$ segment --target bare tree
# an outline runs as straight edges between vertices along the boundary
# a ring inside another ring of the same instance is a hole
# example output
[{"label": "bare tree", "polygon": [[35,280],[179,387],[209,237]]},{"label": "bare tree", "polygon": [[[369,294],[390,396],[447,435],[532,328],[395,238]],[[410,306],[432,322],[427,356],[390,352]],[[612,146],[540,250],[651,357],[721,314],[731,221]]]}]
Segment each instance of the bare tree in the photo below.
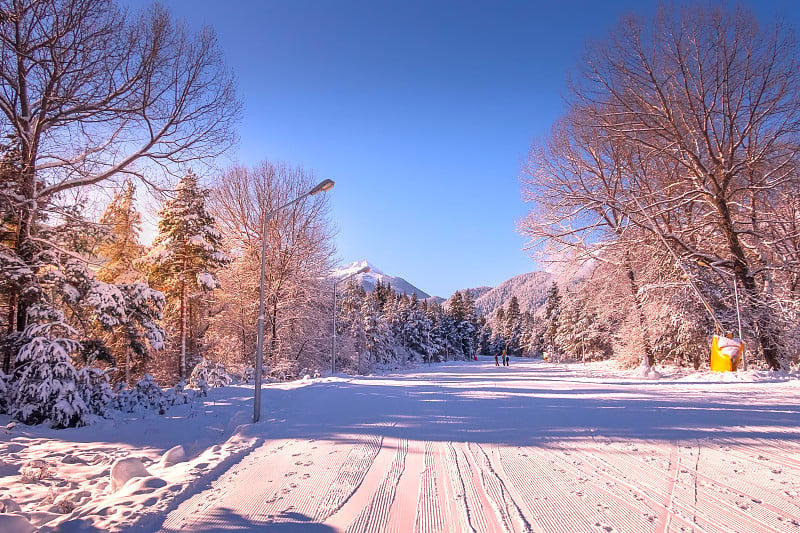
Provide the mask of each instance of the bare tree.
[{"label": "bare tree", "polygon": [[626,279],[626,285],[636,312],[640,334],[639,348],[647,357],[651,365],[655,363],[649,325],[645,315],[634,258],[644,243],[645,235],[631,224],[625,195],[631,187],[627,162],[630,156],[627,144],[609,141],[597,128],[585,125],[586,119],[581,108],[577,107],[553,126],[552,135],[543,143],[534,146],[524,169],[524,199],[537,207],[520,223],[520,231],[532,239],[531,248],[544,243],[543,251],[552,260],[564,259],[571,262],[582,263],[592,260],[613,264],[615,271]]},{"label": "bare tree", "polygon": [[[329,205],[323,195],[315,195],[275,212],[268,222],[265,291],[266,313],[265,319],[268,354],[274,370],[281,369],[287,373],[295,373],[305,367],[319,366],[320,360],[329,354],[331,323],[331,288],[326,278],[331,268],[333,252],[332,231],[327,215]],[[228,272],[221,275],[224,295],[211,333],[218,338],[235,339],[243,359],[250,360],[254,352],[260,266],[260,253],[264,216],[308,191],[315,185],[313,173],[281,164],[275,165],[265,162],[255,168],[233,167],[221,177],[212,198],[211,208],[228,243],[236,256]]]},{"label": "bare tree", "polygon": [[[165,169],[216,156],[230,146],[234,138],[232,126],[240,111],[231,74],[223,66],[214,34],[208,27],[195,36],[188,33],[182,25],[172,22],[164,9],[156,5],[136,17],[118,9],[113,0],[0,0],[0,99],[0,111],[6,120],[2,130],[18,139],[20,155],[18,180],[20,195],[15,210],[18,226],[13,250],[26,262],[31,263],[38,241],[37,225],[44,213],[54,207],[58,193],[103,182],[118,173],[144,177],[143,168],[153,163]],[[17,327],[24,329],[28,302],[19,301]]]},{"label": "bare tree", "polygon": [[[775,310],[779,291],[786,291],[797,274],[796,255],[787,260],[778,257],[796,241],[796,233],[780,233],[793,227],[787,216],[786,200],[796,195],[800,182],[797,171],[800,131],[800,72],[795,54],[797,49],[792,32],[779,23],[761,30],[752,14],[743,9],[703,8],[661,9],[650,27],[632,17],[625,20],[608,41],[590,48],[585,69],[574,86],[573,109],[566,137],[580,137],[587,128],[606,146],[622,154],[613,167],[619,172],[618,189],[602,188],[602,171],[589,176],[591,192],[600,184],[602,193],[582,199],[580,214],[562,212],[566,220],[579,221],[591,206],[595,222],[606,227],[608,220],[597,212],[614,213],[625,226],[633,226],[662,241],[677,258],[704,262],[730,274],[729,282],[741,287],[756,343],[770,368],[779,368],[783,355],[778,341],[783,326]],[[580,155],[584,168],[600,166],[589,151]],[[598,237],[584,222],[584,240]],[[565,180],[575,181],[575,172]]]}]

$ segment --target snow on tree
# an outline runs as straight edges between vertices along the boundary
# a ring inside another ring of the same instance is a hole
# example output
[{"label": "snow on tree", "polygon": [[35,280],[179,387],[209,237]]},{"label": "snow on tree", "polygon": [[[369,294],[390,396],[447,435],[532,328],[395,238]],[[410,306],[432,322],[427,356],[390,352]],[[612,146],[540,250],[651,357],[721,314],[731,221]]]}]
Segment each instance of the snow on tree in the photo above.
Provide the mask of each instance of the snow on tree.
[{"label": "snow on tree", "polygon": [[[17,248],[17,238],[20,222],[20,213],[19,204],[23,201],[21,173],[21,156],[18,138],[12,136],[7,143],[0,144],[0,332],[17,332],[17,315],[16,311],[18,299],[25,289],[33,284],[35,277],[33,268],[19,256]],[[9,349],[3,355],[2,370],[8,374],[13,356]]]},{"label": "snow on tree", "polygon": [[[216,303],[210,323],[209,338],[214,341],[208,356],[238,365],[254,365],[257,339],[255,334],[259,302],[262,239],[266,239],[265,314],[265,365],[273,374],[293,377],[301,374],[304,368],[313,372],[329,367],[331,354],[332,286],[327,277],[332,265],[333,235],[328,215],[329,203],[325,194],[307,195],[317,182],[314,174],[301,168],[265,161],[253,168],[237,166],[229,169],[218,178],[209,206],[233,255],[232,265],[219,275],[224,289],[216,294]],[[265,235],[264,222],[269,214]]]},{"label": "snow on tree", "polygon": [[368,293],[352,278],[346,284],[339,301],[337,320],[337,337],[340,341],[340,362],[357,361],[356,367],[359,372],[369,371],[375,365],[397,367],[413,362],[472,358],[479,346],[479,334],[483,323],[475,317],[473,299],[458,293],[448,301],[446,310],[441,304],[418,300],[416,295],[397,294],[390,286],[379,281],[372,292]]},{"label": "snow on tree", "polygon": [[11,402],[11,377],[0,370],[0,413],[7,413]]},{"label": "snow on tree", "polygon": [[[785,334],[791,328],[790,309],[797,308],[797,281],[800,270],[797,235],[797,191],[800,187],[797,160],[800,150],[800,80],[796,36],[783,24],[760,26],[751,11],[710,6],[685,6],[679,9],[661,9],[650,25],[631,19],[620,25],[604,45],[587,48],[586,68],[576,77],[568,111],[545,142],[533,147],[526,170],[526,197],[535,206],[520,228],[535,244],[548,244],[555,252],[569,248],[585,257],[605,260],[612,249],[621,260],[619,274],[627,276],[640,319],[647,316],[639,296],[644,289],[628,259],[656,246],[671,256],[670,262],[680,264],[685,284],[699,276],[730,295],[737,288],[748,344],[768,368],[777,369],[799,352]],[[649,324],[640,320],[641,345],[644,352],[652,352]],[[710,271],[701,275],[692,265],[705,264]],[[708,301],[714,290],[699,295]]]},{"label": "snow on tree", "polygon": [[103,417],[107,415],[114,400],[115,396],[113,389],[110,384],[107,373],[101,369],[91,366],[85,366],[78,370],[78,386],[85,404],[91,413]]},{"label": "snow on tree", "polygon": [[113,403],[113,407],[126,412],[137,413],[143,413],[150,410],[154,410],[163,415],[172,406],[190,403],[205,395],[207,389],[206,385],[200,391],[185,390],[185,382],[179,382],[173,387],[166,389],[160,387],[153,376],[146,373],[133,387],[126,389],[122,383],[116,385],[117,394]]},{"label": "snow on tree", "polygon": [[[173,327],[178,330],[179,345],[177,349],[177,376],[182,382],[187,376],[187,361],[190,355],[187,351],[190,329],[194,326],[195,335],[191,340],[195,342],[199,341],[200,334],[196,333],[197,324],[190,323],[192,299],[220,287],[215,272],[228,264],[230,260],[223,250],[222,235],[216,228],[214,219],[207,211],[206,204],[210,191],[199,186],[197,176],[189,170],[180,181],[175,192],[175,197],[167,201],[159,212],[158,233],[154,240],[152,250],[135,264],[146,271],[150,283],[165,294],[173,312],[171,316]],[[195,353],[191,357],[200,357]]]},{"label": "snow on tree", "polygon": [[337,331],[337,362],[341,368],[346,369],[359,373],[363,371],[362,363],[363,355],[366,351],[366,342],[365,323],[362,308],[366,299],[366,292],[354,277],[345,282],[338,299]]},{"label": "snow on tree", "polygon": [[106,343],[124,365],[122,377],[127,384],[131,382],[135,366],[138,370],[136,374],[143,375],[146,371],[148,349],[159,350],[163,348],[165,333],[158,323],[162,317],[164,302],[163,294],[150,288],[146,282],[144,273],[137,269],[134,263],[144,255],[144,248],[139,241],[141,230],[141,215],[135,207],[135,187],[131,180],[126,180],[122,188],[117,191],[101,217],[99,222],[107,231],[107,237],[94,248],[94,253],[104,262],[96,274],[99,281],[116,284],[125,303],[127,320],[112,329]]},{"label": "snow on tree", "polygon": [[62,428],[86,425],[90,420],[90,410],[83,399],[79,386],[79,376],[71,361],[71,355],[79,349],[79,343],[71,338],[74,334],[62,321],[38,324],[33,323],[23,332],[28,339],[18,352],[15,371],[14,390],[10,413],[13,418],[27,424],[34,425],[49,421],[53,428]]},{"label": "snow on tree", "polygon": [[468,292],[457,291],[447,302],[447,314],[452,321],[450,341],[454,350],[464,357],[472,357],[477,345],[477,333],[475,321],[474,307],[474,303]]},{"label": "snow on tree", "polygon": [[[228,148],[234,140],[232,125],[240,112],[232,76],[223,66],[213,32],[206,27],[200,35],[188,35],[185,25],[172,23],[164,7],[152,6],[138,16],[119,9],[113,0],[23,0],[3,4],[7,18],[0,26],[0,110],[10,131],[14,132],[15,159],[10,172],[2,172],[3,240],[12,235],[0,252],[1,262],[11,264],[20,280],[9,287],[14,329],[21,332],[27,326],[27,309],[43,297],[35,284],[25,282],[26,268],[35,273],[45,261],[39,255],[52,251],[54,245],[44,233],[43,219],[64,214],[74,194],[125,173],[129,176],[166,175],[177,165],[210,160]],[[16,231],[5,233],[10,225]]]},{"label": "snow on tree", "polygon": [[493,337],[493,331],[490,322],[485,317],[481,317],[477,320],[479,321],[478,338],[478,342],[479,352],[485,354],[490,354],[497,353],[492,350],[491,342]]},{"label": "snow on tree", "polygon": [[546,328],[544,332],[544,337],[547,355],[550,360],[560,361],[562,352],[558,339],[558,334],[560,326],[560,318],[562,303],[562,298],[557,284],[554,281],[549,288],[544,317]]},{"label": "snow on tree", "polygon": [[492,330],[492,335],[489,346],[489,352],[492,354],[500,354],[506,347],[505,327],[506,323],[505,317],[506,313],[504,307],[501,306],[496,309],[495,314],[491,323],[493,325]]},{"label": "snow on tree", "polygon": [[366,354],[369,358],[365,362],[383,365],[390,364],[395,354],[393,338],[390,327],[382,313],[383,304],[381,291],[369,293],[362,306],[362,311],[364,323],[364,331],[366,339]]},{"label": "snow on tree", "polygon": [[190,386],[196,388],[201,388],[205,387],[214,388],[227,386],[231,383],[232,379],[226,370],[224,364],[203,359],[193,368],[189,381]]},{"label": "snow on tree", "polygon": [[522,352],[521,340],[522,334],[522,317],[517,296],[512,296],[505,314],[505,322],[503,325],[503,331],[506,342],[506,350],[509,355],[520,355]]},{"label": "snow on tree", "polygon": [[536,318],[534,314],[530,312],[524,312],[522,315],[522,333],[520,343],[523,354],[533,357],[542,355],[543,350],[540,328],[542,320]]},{"label": "snow on tree", "polygon": [[407,303],[407,307],[400,326],[400,337],[402,338],[404,346],[414,354],[421,358],[425,356],[430,350],[428,343],[427,334],[431,328],[431,323],[430,319],[425,312],[415,294],[408,298],[403,298]]}]

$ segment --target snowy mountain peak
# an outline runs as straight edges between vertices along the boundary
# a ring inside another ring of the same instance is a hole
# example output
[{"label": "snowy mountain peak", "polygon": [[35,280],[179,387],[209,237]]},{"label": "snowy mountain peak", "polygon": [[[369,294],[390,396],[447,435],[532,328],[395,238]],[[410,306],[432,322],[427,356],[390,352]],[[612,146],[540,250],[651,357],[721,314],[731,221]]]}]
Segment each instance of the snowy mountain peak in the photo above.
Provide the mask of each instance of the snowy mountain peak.
[{"label": "snowy mountain peak", "polygon": [[385,285],[390,285],[393,290],[399,293],[403,293],[408,295],[415,294],[421,299],[429,298],[431,296],[419,289],[404,279],[400,277],[391,276],[387,275],[366,260],[360,260],[337,268],[332,271],[331,277],[341,280],[354,275],[360,270],[367,266],[371,269],[368,272],[357,274],[357,279],[359,279],[363,288],[368,292],[374,290],[378,283]]},{"label": "snowy mountain peak", "polygon": [[340,267],[333,270],[331,276],[337,278],[343,278],[354,274],[365,267],[369,267],[369,273],[383,275],[383,272],[379,270],[373,265],[366,260],[361,260]]}]

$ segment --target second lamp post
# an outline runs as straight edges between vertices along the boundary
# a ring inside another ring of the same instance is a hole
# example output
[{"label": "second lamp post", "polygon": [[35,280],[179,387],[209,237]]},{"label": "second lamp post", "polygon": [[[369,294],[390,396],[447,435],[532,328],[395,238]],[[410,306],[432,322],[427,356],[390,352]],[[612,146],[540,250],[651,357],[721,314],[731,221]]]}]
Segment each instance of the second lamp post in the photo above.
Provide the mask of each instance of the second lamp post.
[{"label": "second lamp post", "polygon": [[304,198],[328,191],[334,187],[334,181],[326,179],[307,192],[269,212],[264,217],[262,231],[261,264],[260,281],[259,312],[257,320],[257,343],[255,373],[254,408],[253,423],[258,422],[260,418],[261,394],[261,388],[263,364],[264,323],[265,305],[266,250],[268,225],[269,220],[279,211],[296,203]]}]

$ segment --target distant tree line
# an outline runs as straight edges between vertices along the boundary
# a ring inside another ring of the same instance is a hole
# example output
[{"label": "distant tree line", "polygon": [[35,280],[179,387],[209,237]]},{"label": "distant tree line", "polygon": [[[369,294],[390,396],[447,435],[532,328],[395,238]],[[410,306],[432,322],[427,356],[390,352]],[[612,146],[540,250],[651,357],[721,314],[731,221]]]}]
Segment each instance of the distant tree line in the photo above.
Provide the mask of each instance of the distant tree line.
[{"label": "distant tree line", "polygon": [[472,359],[479,351],[479,334],[482,322],[475,314],[474,303],[468,291],[457,292],[445,305],[418,299],[416,295],[397,294],[390,286],[379,282],[373,291],[367,293],[355,278],[346,282],[337,310],[337,335],[340,340],[337,351],[337,365],[345,371],[363,373],[378,368],[397,368],[417,363]]}]

